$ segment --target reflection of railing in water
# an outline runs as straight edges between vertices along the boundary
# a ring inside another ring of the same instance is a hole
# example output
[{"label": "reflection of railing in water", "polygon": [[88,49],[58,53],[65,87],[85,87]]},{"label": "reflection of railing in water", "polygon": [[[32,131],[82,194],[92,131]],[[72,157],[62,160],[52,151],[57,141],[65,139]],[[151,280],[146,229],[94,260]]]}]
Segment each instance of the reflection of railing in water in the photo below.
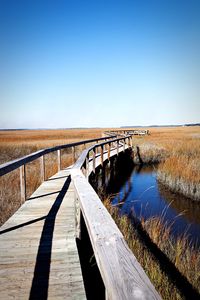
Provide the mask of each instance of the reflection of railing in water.
[{"label": "reflection of railing in water", "polygon": [[118,193],[116,197],[117,201],[118,202],[112,205],[115,206],[122,206],[124,204],[130,193],[132,188],[132,185],[130,177],[129,176],[128,183],[129,184],[125,184],[123,190],[124,188],[123,195],[122,199],[120,193]]}]

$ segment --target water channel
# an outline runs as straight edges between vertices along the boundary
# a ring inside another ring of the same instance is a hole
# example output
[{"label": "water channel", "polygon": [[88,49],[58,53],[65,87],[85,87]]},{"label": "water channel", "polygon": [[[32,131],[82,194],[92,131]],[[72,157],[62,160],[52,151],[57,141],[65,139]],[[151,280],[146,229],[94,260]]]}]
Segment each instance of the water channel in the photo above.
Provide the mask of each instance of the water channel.
[{"label": "water channel", "polygon": [[[97,184],[95,188],[98,190],[103,189],[104,196],[108,195],[113,195],[112,201],[112,205],[118,206],[121,214],[128,214],[131,218],[134,214],[138,218],[142,217],[146,219],[153,216],[159,216],[163,215],[164,222],[166,221],[170,224],[172,224],[172,234],[175,238],[178,235],[182,235],[186,233],[189,240],[200,248],[200,203],[195,202],[178,194],[172,192],[159,182],[156,177],[158,165],[134,166],[125,162],[119,163],[114,162],[111,169],[108,163],[104,171],[100,171],[98,175]],[[124,163],[127,164],[125,167]]]}]

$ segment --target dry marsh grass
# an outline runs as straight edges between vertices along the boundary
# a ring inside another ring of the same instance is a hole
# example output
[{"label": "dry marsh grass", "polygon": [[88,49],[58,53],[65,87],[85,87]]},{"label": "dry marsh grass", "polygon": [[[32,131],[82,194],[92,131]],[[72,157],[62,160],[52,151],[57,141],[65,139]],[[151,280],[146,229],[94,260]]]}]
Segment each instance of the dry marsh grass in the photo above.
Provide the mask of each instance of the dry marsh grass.
[{"label": "dry marsh grass", "polygon": [[200,253],[196,248],[189,243],[185,235],[181,236],[175,240],[170,235],[171,228],[170,224],[164,223],[161,217],[154,217],[144,220],[133,222],[126,215],[120,216],[118,208],[112,206],[109,198],[104,200],[104,204],[112,216],[124,236],[127,243],[139,262],[142,266],[158,292],[159,292],[163,299],[169,300],[192,299],[199,299],[200,287],[200,276],[199,272],[200,268]]},{"label": "dry marsh grass", "polygon": [[[161,181],[171,189],[195,200],[200,200],[200,127],[179,127],[175,128],[153,128],[150,130],[151,134],[150,136],[146,136],[142,138],[136,138],[135,142],[138,146],[140,153],[141,160],[145,163],[156,162],[160,162],[158,173],[158,179]],[[135,149],[136,163],[138,159],[137,151]]]},{"label": "dry marsh grass", "polygon": [[[162,162],[159,167],[158,178],[172,189],[182,193],[194,199],[199,200],[200,196],[200,127],[179,127],[177,128],[150,128],[151,135],[143,137],[135,137],[134,145],[138,144],[140,157],[144,163]],[[40,149],[87,139],[102,137],[103,129],[72,129],[70,130],[31,130],[9,131],[0,131],[0,163],[2,163],[18,158],[36,151]],[[19,169],[1,178],[0,189],[1,224],[12,214],[12,206],[13,208],[13,213],[20,204],[20,191],[18,182],[19,180]],[[30,196],[35,189],[40,185],[41,181],[40,179],[39,160],[27,165],[27,195]],[[46,176],[47,178],[57,172],[57,160],[54,153],[45,156],[46,168]],[[72,162],[71,149],[61,150],[62,156],[62,167],[68,167]],[[83,146],[77,147],[76,158],[82,152]],[[137,150],[135,147],[135,162],[139,162],[137,158]],[[5,211],[8,206],[8,213]]]},{"label": "dry marsh grass", "polygon": [[[0,131],[0,164],[15,159],[45,148],[77,141],[101,137],[103,131],[99,129],[81,129],[79,130],[31,130],[9,131]],[[5,175],[0,177],[0,224],[2,224],[21,206],[20,192],[19,169],[17,169]],[[40,171],[40,159],[37,159],[30,163],[26,164],[27,187],[27,199],[35,191],[42,181],[42,177]],[[48,178],[58,171],[57,162],[57,153],[54,152],[49,154],[45,155],[45,177]],[[62,149],[61,154],[62,159],[61,163],[63,169],[72,164],[72,153],[71,149]],[[76,157],[78,157],[84,147],[83,145],[76,147]]]},{"label": "dry marsh grass", "polygon": [[5,131],[0,131],[0,164],[18,158],[36,151],[42,149],[55,146],[74,142],[82,140],[90,139],[100,137],[103,131],[100,129],[72,129],[66,130],[27,130]]}]

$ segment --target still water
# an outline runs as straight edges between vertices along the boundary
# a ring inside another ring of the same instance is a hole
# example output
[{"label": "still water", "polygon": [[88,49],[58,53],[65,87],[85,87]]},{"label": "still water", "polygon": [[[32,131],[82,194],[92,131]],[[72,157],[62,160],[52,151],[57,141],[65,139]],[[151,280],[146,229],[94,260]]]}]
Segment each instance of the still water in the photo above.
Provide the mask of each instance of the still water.
[{"label": "still water", "polygon": [[104,192],[108,195],[114,195],[112,203],[120,208],[120,213],[129,215],[131,218],[134,214],[138,218],[148,218],[152,216],[163,216],[164,220],[171,224],[173,223],[172,228],[172,234],[175,236],[186,233],[189,239],[200,247],[200,204],[170,191],[168,189],[158,182],[156,175],[158,166],[130,167],[126,172],[116,168],[111,172],[109,167],[107,166],[103,176],[101,175],[98,180],[99,186],[104,186]]}]

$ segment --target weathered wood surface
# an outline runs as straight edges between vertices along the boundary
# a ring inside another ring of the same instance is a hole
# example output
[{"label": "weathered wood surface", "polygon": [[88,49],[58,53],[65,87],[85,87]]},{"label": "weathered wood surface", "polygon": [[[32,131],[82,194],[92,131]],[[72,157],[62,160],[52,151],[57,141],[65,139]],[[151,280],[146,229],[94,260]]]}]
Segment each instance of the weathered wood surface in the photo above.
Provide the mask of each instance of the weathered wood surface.
[{"label": "weathered wood surface", "polygon": [[[87,228],[93,248],[95,256],[106,290],[106,295],[107,299],[125,300],[136,299],[161,299],[160,295],[157,292],[142,268],[129,248],[122,235],[115,223],[97,195],[86,179],[81,170],[83,164],[87,155],[87,150],[85,150],[79,158],[71,170],[72,178],[81,209]],[[110,149],[110,151],[105,151],[103,157],[108,160],[108,155],[111,157],[119,153],[128,147],[127,145],[119,145],[118,149]],[[96,167],[102,163],[102,156],[100,153],[95,160]],[[88,173],[92,172],[93,168],[93,159],[90,159],[88,169]]]},{"label": "weathered wood surface", "polygon": [[79,259],[75,238],[76,234],[75,221],[75,202],[73,185],[70,178],[69,169],[61,171],[42,184],[34,193],[6,223],[1,227],[0,242],[0,299],[58,299],[86,299]]},{"label": "weathered wood surface", "polygon": [[[126,149],[130,146],[124,143],[125,138],[111,140],[109,149],[94,155],[97,145],[84,150],[72,169],[61,171],[42,184],[38,189],[1,228],[0,243],[0,299],[85,299],[85,295],[79,259],[74,236],[80,235],[80,215],[79,204],[83,214],[95,255],[106,289],[106,299],[124,300],[129,299],[161,299],[140,265],[128,247],[122,235],[110,215],[93,189],[88,183],[87,178],[92,171],[104,161]],[[105,148],[106,142],[98,144],[99,149]],[[86,178],[82,173],[81,169],[84,164],[86,171]],[[42,159],[41,161],[41,174],[44,173]],[[58,169],[60,166],[60,157],[58,153]],[[79,203],[75,205],[75,199],[79,198]],[[73,186],[69,173],[73,176]],[[89,156],[91,150],[93,155]]]}]

